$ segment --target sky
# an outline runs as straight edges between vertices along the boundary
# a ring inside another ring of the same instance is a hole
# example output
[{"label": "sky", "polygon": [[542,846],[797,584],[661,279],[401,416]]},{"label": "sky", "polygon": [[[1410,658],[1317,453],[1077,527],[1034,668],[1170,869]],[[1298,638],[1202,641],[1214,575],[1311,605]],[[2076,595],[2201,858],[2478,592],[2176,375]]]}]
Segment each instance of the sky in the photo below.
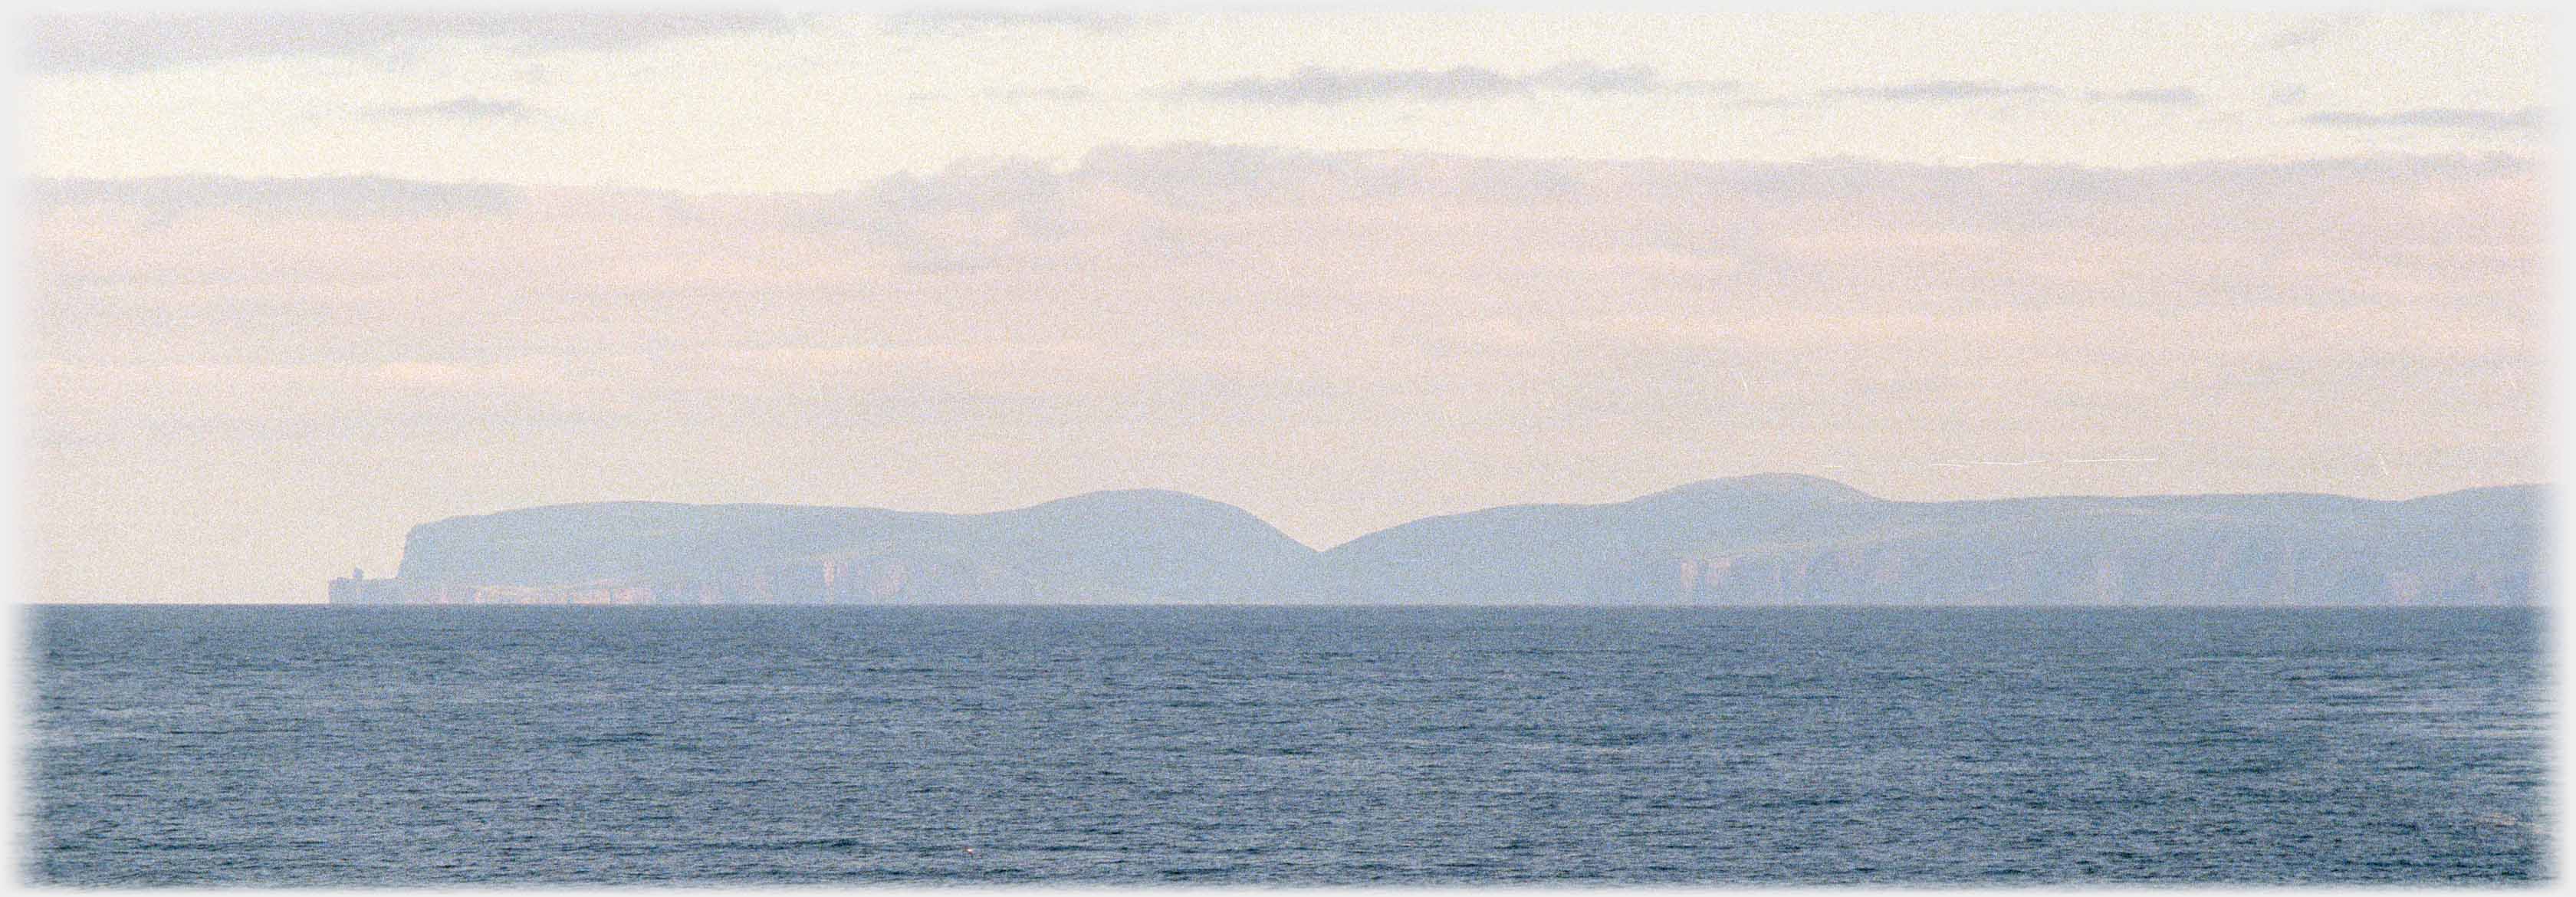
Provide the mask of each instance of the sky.
[{"label": "sky", "polygon": [[390,573],[409,526],[456,515],[575,501],[784,502],[978,513],[1109,488],[1174,488],[1243,507],[1318,549],[1419,517],[1514,503],[1615,501],[1710,477],[1781,471],[1827,476],[1889,499],[2310,490],[2385,499],[2544,479],[2551,36],[2540,18],[2492,13],[1732,15],[987,8],[833,15],[714,12],[54,14],[21,21],[18,110],[27,561],[36,601],[313,601],[353,565]]}]

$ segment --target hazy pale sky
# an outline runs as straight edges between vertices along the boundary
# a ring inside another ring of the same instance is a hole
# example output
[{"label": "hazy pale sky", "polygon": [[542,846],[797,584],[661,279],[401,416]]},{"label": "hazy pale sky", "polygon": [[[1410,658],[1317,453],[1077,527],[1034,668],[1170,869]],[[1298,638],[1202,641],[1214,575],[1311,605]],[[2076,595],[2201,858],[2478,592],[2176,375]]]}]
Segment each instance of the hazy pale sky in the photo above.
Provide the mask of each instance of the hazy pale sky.
[{"label": "hazy pale sky", "polygon": [[1318,548],[1416,517],[1515,502],[1616,500],[1707,477],[1782,470],[1827,476],[1889,498],[2306,490],[2391,498],[2543,478],[2550,36],[2538,18],[2462,13],[2402,16],[1741,16],[1164,12],[1052,8],[832,16],[758,14],[71,15],[24,21],[19,91],[29,523],[37,600],[310,601],[353,563],[390,572],[408,526],[450,515],[586,500],[769,501],[983,512],[1104,488],[1171,487],[1241,506]]}]

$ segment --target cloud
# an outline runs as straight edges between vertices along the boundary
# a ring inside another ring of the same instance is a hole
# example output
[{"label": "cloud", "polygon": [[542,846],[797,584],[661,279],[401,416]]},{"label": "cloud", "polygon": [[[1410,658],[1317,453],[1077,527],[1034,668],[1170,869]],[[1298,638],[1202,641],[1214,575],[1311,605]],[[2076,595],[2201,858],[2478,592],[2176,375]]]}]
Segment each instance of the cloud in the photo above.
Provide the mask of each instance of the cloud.
[{"label": "cloud", "polygon": [[529,113],[530,107],[522,101],[461,97],[444,101],[415,104],[396,104],[362,107],[357,113],[362,117],[388,119],[441,119],[482,120],[519,117]]},{"label": "cloud", "polygon": [[1052,9],[1026,10],[958,8],[936,8],[907,11],[886,16],[881,20],[884,30],[894,34],[955,36],[974,35],[1009,29],[1040,27],[1069,28],[1095,34],[1100,34],[1127,28],[1135,22],[1135,16],[1122,13],[1068,7]]},{"label": "cloud", "polygon": [[1648,65],[1609,67],[1587,61],[1573,61],[1517,76],[1478,66],[1459,66],[1443,69],[1388,69],[1350,70],[1308,66],[1280,78],[1247,77],[1223,82],[1187,84],[1175,92],[1179,95],[1234,102],[1277,105],[1319,105],[1391,99],[1452,101],[1532,94],[1541,91],[1596,94],[1711,93],[1732,90],[1732,83],[1667,79]]},{"label": "cloud", "polygon": [[2537,132],[2546,126],[2544,111],[2537,107],[2526,107],[2518,110],[2504,111],[2452,108],[2424,108],[2385,114],[2374,114],[2339,111],[2320,112],[2306,116],[2301,120],[2314,125],[2354,128],[2424,128],[2511,132]]},{"label": "cloud", "polygon": [[1879,87],[1851,88],[1829,91],[1825,95],[1903,102],[1940,102],[2002,98],[2036,98],[2065,96],[2068,92],[2057,86],[2033,83],[2009,84],[1991,81],[1931,80]]},{"label": "cloud", "polygon": [[207,211],[245,211],[272,215],[338,217],[409,217],[462,214],[488,215],[511,211],[525,198],[525,189],[505,184],[439,183],[366,176],[313,178],[240,178],[196,175],[137,179],[30,179],[24,183],[25,198],[37,214],[78,206],[121,207],[142,210],[164,216]]},{"label": "cloud", "polygon": [[2132,89],[2123,91],[2075,90],[2056,85],[2040,83],[2010,83],[1987,80],[1927,80],[1880,86],[1842,88],[1822,91],[1802,97],[1787,96],[1747,99],[1742,104],[1750,106],[1793,106],[1815,101],[1862,100],[1909,103],[1944,103],[2006,99],[2078,99],[2086,101],[2181,106],[2201,104],[2203,98],[2196,89],[2186,86]]},{"label": "cloud", "polygon": [[2318,43],[2333,30],[2332,23],[2321,21],[2306,23],[2283,30],[2272,38],[2271,43],[2275,48],[2288,49],[2308,46]]},{"label": "cloud", "polygon": [[2189,87],[2168,87],[2153,89],[2137,89],[2113,93],[2095,92],[2086,94],[2089,99],[2161,105],[2199,105],[2203,100],[2198,91]]},{"label": "cloud", "polygon": [[722,32],[785,28],[798,21],[784,14],[740,12],[685,14],[589,12],[497,13],[368,13],[222,12],[173,14],[111,13],[63,13],[36,16],[28,22],[25,64],[33,73],[126,72],[244,57],[287,56],[367,57],[396,55],[442,39],[495,39],[524,52],[618,48]]},{"label": "cloud", "polygon": [[1560,64],[1534,73],[1526,79],[1533,87],[1578,92],[1601,93],[1721,93],[1736,90],[1737,83],[1696,80],[1674,80],[1663,78],[1654,67],[1643,65],[1607,67],[1588,61],[1575,61]]},{"label": "cloud", "polygon": [[1091,99],[1096,94],[1090,88],[1079,86],[1055,86],[1053,87],[1020,88],[1007,91],[1004,95],[1006,99],[1025,100],[1077,101]]},{"label": "cloud", "polygon": [[1330,104],[1392,98],[1427,100],[1459,100],[1528,93],[1532,87],[1524,80],[1507,76],[1487,68],[1463,66],[1439,70],[1338,70],[1309,66],[1283,78],[1243,78],[1215,84],[1193,85],[1183,90],[1209,99],[1262,104]]}]

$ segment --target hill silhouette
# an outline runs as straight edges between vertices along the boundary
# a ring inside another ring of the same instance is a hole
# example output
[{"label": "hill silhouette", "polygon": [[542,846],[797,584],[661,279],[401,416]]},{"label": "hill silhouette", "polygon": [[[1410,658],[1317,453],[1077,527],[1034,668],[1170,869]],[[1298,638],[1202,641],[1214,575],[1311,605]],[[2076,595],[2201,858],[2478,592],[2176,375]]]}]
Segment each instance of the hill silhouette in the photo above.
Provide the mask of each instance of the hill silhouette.
[{"label": "hill silhouette", "polygon": [[1032,603],[2071,604],[2528,604],[2539,595],[2540,487],[2489,487],[2393,502],[2314,494],[2057,497],[1945,502],[1887,501],[1827,479],[1785,473],[1705,480],[1618,503],[1517,505],[1414,520],[1317,553],[1240,508],[1165,489],[1097,492],[1004,512],[961,514],[763,504],[592,503],[531,508],[424,523],[409,534],[398,579],[335,583],[334,599],[356,602],[897,603],[996,602]]}]

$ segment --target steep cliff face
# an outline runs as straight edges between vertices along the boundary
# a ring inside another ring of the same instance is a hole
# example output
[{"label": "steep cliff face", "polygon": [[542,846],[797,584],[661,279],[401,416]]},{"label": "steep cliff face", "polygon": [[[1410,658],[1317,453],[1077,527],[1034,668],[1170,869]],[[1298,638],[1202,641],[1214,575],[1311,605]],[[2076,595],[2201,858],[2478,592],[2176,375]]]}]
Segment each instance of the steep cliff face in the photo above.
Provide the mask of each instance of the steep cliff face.
[{"label": "steep cliff face", "polygon": [[2109,505],[2039,511],[1996,522],[1962,519],[1905,523],[1838,539],[1719,548],[1686,556],[1677,564],[1680,600],[1695,603],[1758,604],[1845,603],[1900,604],[2218,604],[2241,605],[2420,604],[2518,604],[2533,600],[2539,587],[2530,558],[2535,533],[2494,526],[2485,541],[2444,552],[2417,538],[2408,509],[2393,506],[2355,507],[2352,514],[2312,517],[2240,515],[2190,507],[2125,507]]},{"label": "steep cliff face", "polygon": [[1367,600],[1408,602],[1803,604],[2303,604],[2524,603],[2537,598],[2540,492],[2535,486],[2482,489],[2397,503],[2301,494],[2029,499],[1934,503],[1889,502],[1814,478],[1766,476],[1704,482],[1618,504],[1519,506],[1425,520],[1374,534],[1324,553],[1325,579]]},{"label": "steep cliff face", "polygon": [[1925,503],[1885,501],[1813,476],[1768,475],[1701,482],[1615,504],[1510,506],[1407,523],[1318,554],[1237,507],[1154,489],[1096,493],[1011,511],[969,515],[770,505],[589,504],[536,508],[426,523],[410,534],[399,579],[335,582],[335,603],[1138,603],[2289,604],[2526,604],[2543,589],[2538,552],[2542,493],[2536,486],[2476,489],[2396,503],[2300,494],[2027,499]]},{"label": "steep cliff face", "polygon": [[557,585],[607,579],[742,576],[821,554],[854,550],[901,539],[928,541],[954,520],[953,516],[870,509],[747,504],[703,506],[669,503],[619,502],[539,507],[437,521],[415,527],[407,537],[399,573],[400,578],[502,585]]},{"label": "steep cliff face", "polygon": [[580,601],[629,603],[1047,602],[1268,602],[1293,600],[1308,594],[1313,551],[1238,508],[1175,492],[1135,490],[1084,495],[1014,511],[966,515],[770,505],[697,506],[655,503],[614,503],[556,506],[439,521],[415,528],[407,541],[400,577],[429,600],[462,603]]}]

